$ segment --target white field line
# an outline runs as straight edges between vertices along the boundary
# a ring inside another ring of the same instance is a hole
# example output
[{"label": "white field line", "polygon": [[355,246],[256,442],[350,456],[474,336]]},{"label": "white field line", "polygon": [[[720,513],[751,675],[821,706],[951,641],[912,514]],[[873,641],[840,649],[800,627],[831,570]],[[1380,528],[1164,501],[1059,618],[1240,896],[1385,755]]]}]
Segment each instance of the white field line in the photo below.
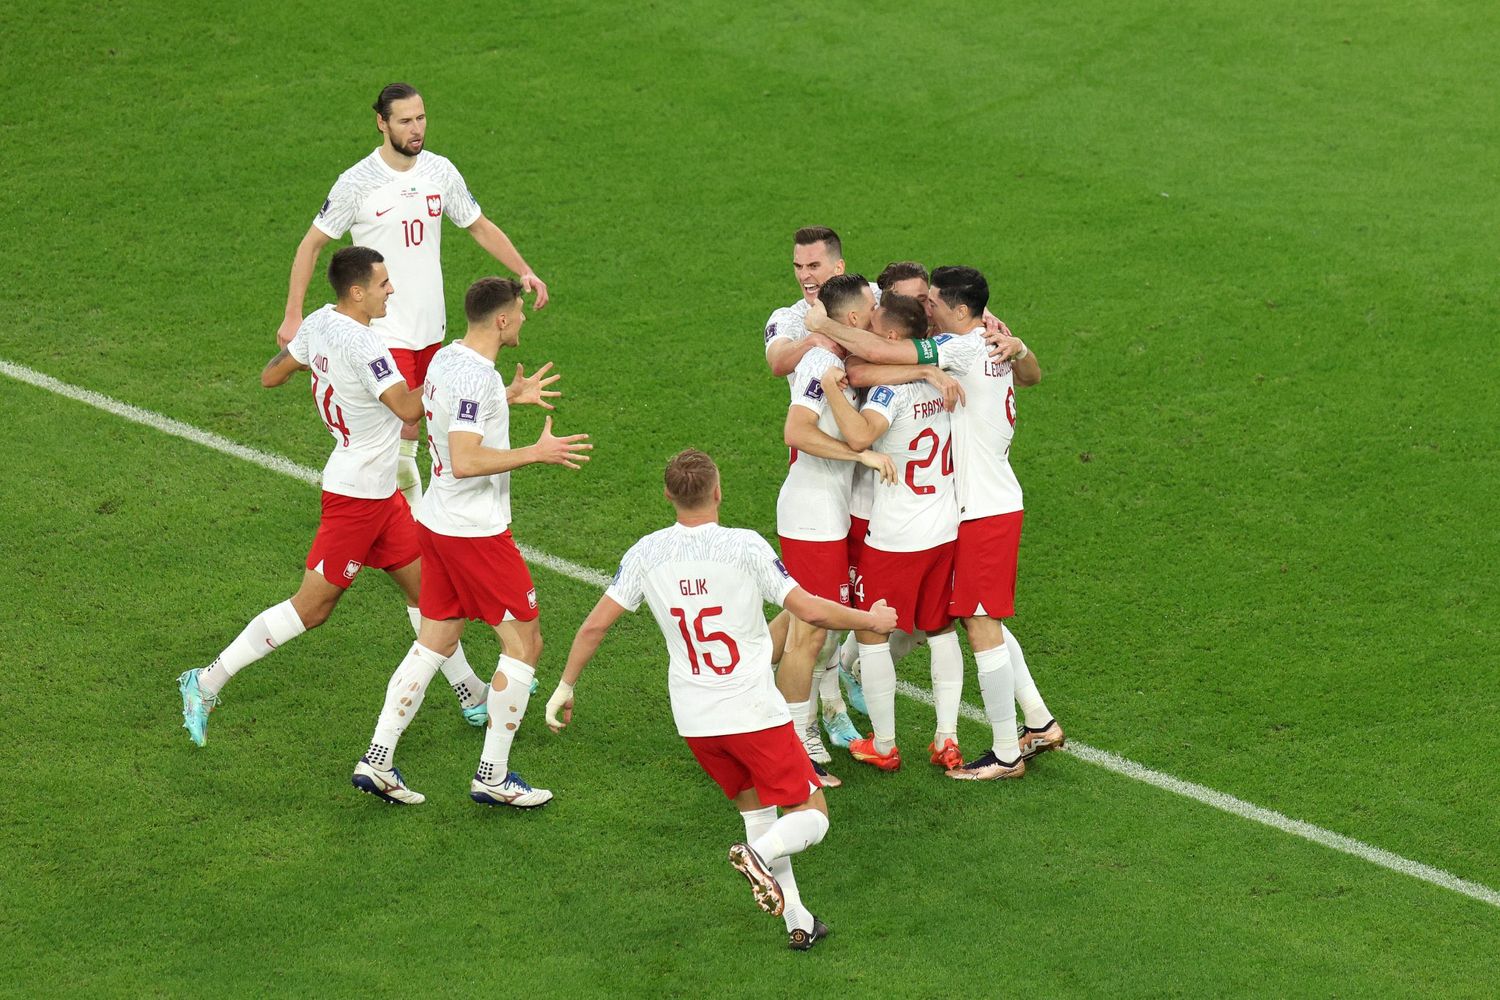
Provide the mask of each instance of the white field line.
[{"label": "white field line", "polygon": [[[1196,783],[1189,782],[1072,739],[1063,751],[1113,772],[1260,824],[1500,908],[1500,892],[1480,884],[1320,827],[1284,815]],[[177,436],[312,485],[319,484],[320,472],[273,454],[242,446],[218,435],[86,389],[67,384],[29,368],[0,359],[1,374],[173,436]],[[604,589],[612,580],[605,574],[524,545],[519,546],[528,561],[580,582]],[[903,681],[898,683],[898,692],[926,705],[933,705],[932,692]],[[964,702],[959,708],[962,716],[983,724],[988,721],[982,709]]]}]

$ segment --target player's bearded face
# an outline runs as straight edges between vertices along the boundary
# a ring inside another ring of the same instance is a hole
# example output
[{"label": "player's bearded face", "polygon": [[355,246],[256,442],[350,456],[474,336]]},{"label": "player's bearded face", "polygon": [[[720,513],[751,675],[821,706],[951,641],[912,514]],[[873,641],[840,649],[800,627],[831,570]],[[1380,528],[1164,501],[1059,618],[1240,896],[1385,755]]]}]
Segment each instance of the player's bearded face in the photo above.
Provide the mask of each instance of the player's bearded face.
[{"label": "player's bearded face", "polygon": [[414,157],[424,148],[426,123],[425,112],[421,96],[392,102],[389,118],[381,119],[382,130],[386,133],[394,150],[402,155]]},{"label": "player's bearded face", "polygon": [[828,245],[824,241],[805,246],[799,245],[794,247],[794,272],[805,299],[809,304],[815,299],[824,283],[834,275],[844,273],[845,265],[842,259],[835,260],[830,254]]}]

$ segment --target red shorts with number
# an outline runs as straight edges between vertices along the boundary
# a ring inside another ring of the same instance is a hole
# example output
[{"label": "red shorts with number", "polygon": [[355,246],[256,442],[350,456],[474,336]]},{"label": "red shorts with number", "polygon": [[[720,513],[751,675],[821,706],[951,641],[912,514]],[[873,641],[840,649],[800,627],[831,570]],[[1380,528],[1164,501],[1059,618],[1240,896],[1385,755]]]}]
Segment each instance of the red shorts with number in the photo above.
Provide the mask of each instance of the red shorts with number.
[{"label": "red shorts with number", "polygon": [[846,605],[850,605],[850,564],[847,539],[832,541],[806,541],[779,536],[783,563],[792,579],[805,590],[813,595]]},{"label": "red shorts with number", "polygon": [[851,516],[851,525],[848,537],[848,557],[850,565],[849,571],[850,581],[857,589],[859,563],[866,546],[869,523],[868,519]]},{"label": "red shorts with number", "polygon": [[722,789],[727,798],[731,798],[748,788],[754,787],[763,806],[794,806],[806,802],[813,791],[822,787],[792,722],[755,732],[701,737],[683,737],[704,770]]},{"label": "red shorts with number", "polygon": [[438,534],[418,522],[416,532],[423,560],[419,604],[422,617],[435,620],[467,619],[484,621],[493,626],[507,620],[534,621],[538,615],[537,597],[528,569],[508,530],[499,535],[479,537],[457,537]]},{"label": "red shorts with number", "polygon": [[435,343],[418,350],[399,348],[388,348],[398,368],[410,388],[418,388],[425,384],[425,377],[432,358],[443,344]]},{"label": "red shorts with number", "polygon": [[322,512],[319,526],[305,563],[307,569],[320,572],[328,582],[341,589],[349,587],[363,565],[385,570],[398,570],[413,562],[420,554],[413,518],[405,498],[399,491],[382,500],[349,497],[324,491],[322,495]]},{"label": "red shorts with number", "polygon": [[865,547],[860,564],[861,589],[858,595],[858,608],[865,610],[882,598],[898,613],[898,629],[909,633],[916,629],[930,632],[945,628],[951,621],[949,609],[955,543],[949,542],[932,548],[916,552],[889,552],[870,546]]},{"label": "red shorts with number", "polygon": [[1022,528],[1023,510],[960,522],[954,566],[954,582],[950,613],[956,618],[980,615],[998,619],[1009,618],[1014,615],[1018,552]]}]

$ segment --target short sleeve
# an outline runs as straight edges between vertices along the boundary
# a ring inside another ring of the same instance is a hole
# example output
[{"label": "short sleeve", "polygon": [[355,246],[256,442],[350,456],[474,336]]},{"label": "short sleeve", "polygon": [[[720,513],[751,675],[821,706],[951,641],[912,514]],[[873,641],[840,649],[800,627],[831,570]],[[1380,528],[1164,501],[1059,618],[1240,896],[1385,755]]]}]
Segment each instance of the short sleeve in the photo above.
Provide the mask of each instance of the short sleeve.
[{"label": "short sleeve", "polygon": [[605,594],[622,607],[631,612],[636,611],[644,599],[644,582],[640,557],[634,546],[624,555],[613,579]]},{"label": "short sleeve", "polygon": [[783,606],[787,595],[798,586],[772,548],[760,535],[746,531],[747,543],[745,547],[746,566],[757,586],[763,599],[767,603]]},{"label": "short sleeve", "polygon": [[813,351],[803,357],[793,374],[791,386],[791,405],[806,407],[821,416],[827,406],[824,390],[820,377],[829,365],[836,363],[837,359],[825,351]]},{"label": "short sleeve", "polygon": [[351,343],[349,361],[358,373],[361,381],[372,396],[377,399],[393,385],[406,383],[388,349],[372,334],[366,334]]},{"label": "short sleeve", "polygon": [[806,338],[807,332],[803,318],[797,314],[795,310],[789,307],[782,307],[773,312],[767,322],[764,334],[767,351],[774,340],[783,339],[793,342]]},{"label": "short sleeve", "polygon": [[309,366],[309,352],[307,339],[304,335],[308,324],[308,318],[304,318],[296,333],[286,347],[289,355],[301,365]]},{"label": "short sleeve", "polygon": [[901,398],[903,394],[898,387],[887,385],[878,385],[869,390],[866,400],[861,408],[861,412],[870,411],[878,412],[886,419],[888,424],[894,422],[895,413],[901,408]]},{"label": "short sleeve", "polygon": [[316,227],[331,239],[340,239],[353,223],[358,207],[358,199],[354,185],[341,176],[334,185],[313,222]]},{"label": "short sleeve", "polygon": [[971,334],[962,336],[942,335],[935,338],[938,352],[938,366],[956,376],[966,375],[974,366],[981,352],[984,342],[982,338],[976,335]]},{"label": "short sleeve", "polygon": [[487,420],[495,406],[492,384],[467,379],[458,382],[451,391],[452,396],[447,433],[473,433],[483,435]]},{"label": "short sleeve", "polygon": [[467,185],[457,168],[451,162],[447,164],[444,199],[446,216],[458,227],[466,229],[475,223],[482,213],[479,205],[469,190]]}]

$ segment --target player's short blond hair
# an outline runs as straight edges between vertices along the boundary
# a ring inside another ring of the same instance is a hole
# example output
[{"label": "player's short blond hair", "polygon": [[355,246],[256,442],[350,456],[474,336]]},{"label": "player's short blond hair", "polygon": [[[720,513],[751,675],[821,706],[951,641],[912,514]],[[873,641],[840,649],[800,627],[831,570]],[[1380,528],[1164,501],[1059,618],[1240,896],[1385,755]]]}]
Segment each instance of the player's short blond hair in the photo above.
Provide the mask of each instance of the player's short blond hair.
[{"label": "player's short blond hair", "polygon": [[711,458],[702,451],[689,448],[678,453],[667,464],[664,476],[666,490],[670,499],[679,506],[691,509],[704,506],[710,499],[719,480],[719,471]]}]

